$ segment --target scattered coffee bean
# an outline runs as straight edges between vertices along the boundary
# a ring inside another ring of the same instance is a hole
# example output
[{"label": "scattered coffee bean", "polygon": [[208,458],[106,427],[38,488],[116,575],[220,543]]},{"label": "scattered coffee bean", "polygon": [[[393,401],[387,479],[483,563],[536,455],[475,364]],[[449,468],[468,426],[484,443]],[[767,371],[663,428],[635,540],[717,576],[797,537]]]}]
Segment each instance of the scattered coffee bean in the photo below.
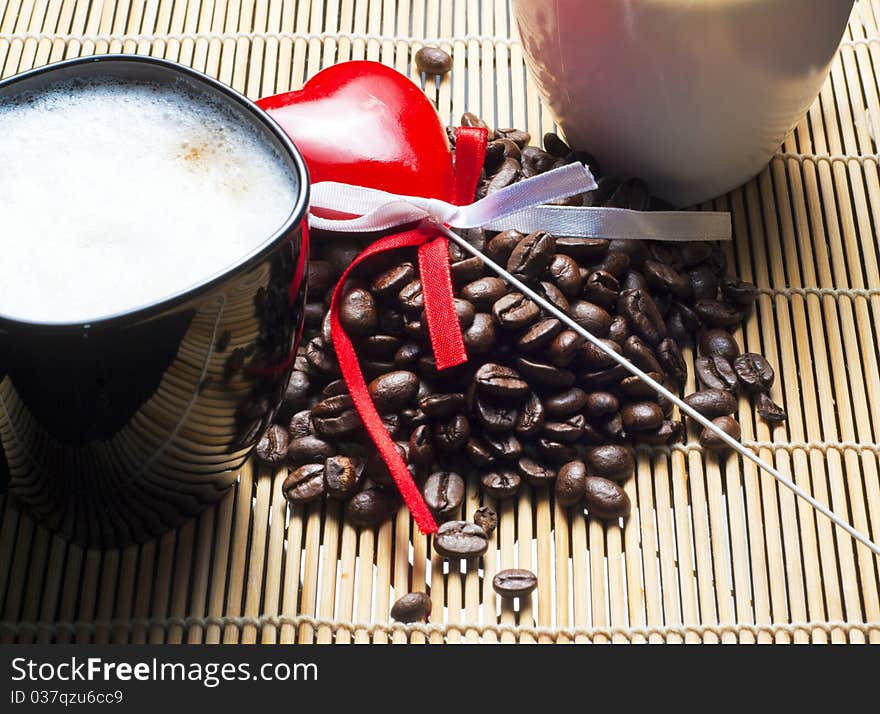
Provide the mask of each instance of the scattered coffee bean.
[{"label": "scattered coffee bean", "polygon": [[289,440],[289,434],[286,428],[279,425],[271,425],[264,433],[258,442],[255,448],[255,453],[258,459],[265,463],[274,465],[280,463],[286,459]]},{"label": "scattered coffee bean", "polygon": [[586,485],[585,490],[584,501],[589,515],[602,520],[615,520],[629,515],[631,508],[630,499],[623,489],[615,482],[598,476],[587,476],[585,480]]},{"label": "scattered coffee bean", "polygon": [[518,460],[517,465],[517,471],[526,482],[533,487],[540,487],[548,485],[556,478],[556,472],[551,469],[528,457],[523,457]]},{"label": "scattered coffee bean", "polygon": [[332,456],[336,453],[336,449],[331,443],[312,435],[307,435],[300,437],[290,439],[287,449],[287,456],[290,462],[295,465],[309,463],[316,463]]},{"label": "scattered coffee bean", "polygon": [[580,502],[585,495],[586,487],[587,469],[583,461],[575,460],[565,464],[558,470],[555,486],[555,493],[557,502],[564,507],[572,506]]},{"label": "scattered coffee bean", "polygon": [[415,62],[417,67],[420,71],[430,75],[443,75],[449,72],[452,68],[452,59],[449,54],[440,48],[433,46],[427,46],[419,49],[415,55]]},{"label": "scattered coffee bean", "polygon": [[688,395],[684,399],[685,403],[705,417],[710,419],[733,414],[737,408],[737,400],[731,392],[721,389],[708,389]]},{"label": "scattered coffee bean", "polygon": [[315,463],[304,465],[290,472],[282,484],[282,490],[287,500],[293,503],[305,503],[315,500],[324,494],[325,488],[323,473],[324,465]]},{"label": "scattered coffee bean", "polygon": [[[733,438],[738,441],[741,437],[741,429],[739,424],[732,416],[721,416],[711,420],[714,425]],[[717,450],[730,449],[729,445],[714,432],[708,428],[704,428],[701,433],[699,439],[701,446],[708,449]]]},{"label": "scattered coffee bean", "polygon": [[384,490],[377,488],[369,488],[355,494],[345,504],[345,514],[347,521],[356,527],[372,528],[387,520],[396,510],[399,504],[397,497]]},{"label": "scattered coffee bean", "polygon": [[732,363],[740,354],[740,350],[738,345],[731,334],[725,330],[716,329],[712,329],[703,334],[699,342],[699,353],[707,356],[718,355],[723,357]]},{"label": "scattered coffee bean", "polygon": [[724,389],[736,393],[740,384],[737,375],[727,358],[717,355],[698,357],[695,362],[695,370],[697,378],[706,388]]},{"label": "scattered coffee bean", "polygon": [[775,381],[775,372],[767,360],[761,355],[753,353],[745,353],[736,358],[732,364],[739,381],[745,390],[752,393],[769,391]]},{"label": "scattered coffee bean", "polygon": [[421,592],[408,593],[397,600],[392,607],[390,613],[392,618],[398,622],[407,623],[418,622],[427,620],[431,612],[432,604],[430,597],[426,594]]},{"label": "scattered coffee bean", "polygon": [[484,530],[475,524],[462,521],[449,521],[442,524],[433,538],[433,548],[442,557],[453,559],[473,559],[482,556],[488,548],[488,537]]},{"label": "scattered coffee bean", "polygon": [[339,307],[339,319],[341,324],[350,335],[371,335],[378,327],[378,314],[376,304],[372,295],[368,290],[361,288],[350,289],[344,296]]},{"label": "scattered coffee bean", "polygon": [[760,416],[767,421],[773,423],[781,422],[787,420],[787,415],[784,409],[775,403],[769,395],[765,392],[759,392],[757,398],[757,410]]},{"label": "scattered coffee bean", "polygon": [[487,506],[482,506],[476,510],[473,519],[474,523],[483,529],[490,538],[497,528],[498,518],[496,512],[491,508]]},{"label": "scattered coffee bean", "polygon": [[360,459],[344,456],[331,456],[325,460],[324,469],[324,479],[327,493],[330,497],[340,499],[345,498],[354,493],[360,484],[363,475],[364,465]]},{"label": "scattered coffee bean", "polygon": [[633,474],[635,466],[635,461],[631,450],[623,445],[608,444],[590,448],[586,454],[586,461],[590,474],[619,482],[623,482]]},{"label": "scattered coffee bean", "polygon": [[436,515],[442,518],[449,518],[458,511],[463,501],[465,493],[465,482],[458,474],[453,472],[442,471],[431,474],[424,483],[423,492],[428,508]]},{"label": "scattered coffee bean", "polygon": [[555,239],[548,232],[538,231],[529,234],[520,241],[514,248],[507,263],[507,270],[520,278],[535,278],[548,268],[553,257],[555,248]]},{"label": "scattered coffee bean", "polygon": [[521,478],[516,472],[508,470],[502,470],[485,473],[481,477],[481,484],[484,490],[491,496],[500,500],[510,498],[518,493],[521,485]]},{"label": "scattered coffee bean", "polygon": [[532,593],[537,587],[537,577],[530,571],[523,569],[507,569],[499,572],[494,576],[492,585],[495,592],[502,597],[510,599],[520,597],[525,597]]},{"label": "scattered coffee bean", "polygon": [[663,423],[664,415],[657,403],[644,401],[626,405],[622,408],[620,413],[623,421],[623,428],[628,432],[632,432],[650,430],[657,428]]}]

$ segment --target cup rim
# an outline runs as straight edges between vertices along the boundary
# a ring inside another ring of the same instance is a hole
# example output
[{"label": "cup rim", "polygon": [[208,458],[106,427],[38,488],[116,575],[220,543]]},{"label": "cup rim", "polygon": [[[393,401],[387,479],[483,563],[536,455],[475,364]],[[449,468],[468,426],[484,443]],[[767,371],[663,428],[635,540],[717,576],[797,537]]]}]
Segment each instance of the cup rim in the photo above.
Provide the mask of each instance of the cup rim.
[{"label": "cup rim", "polygon": [[232,101],[256,122],[263,125],[277,140],[283,151],[282,158],[292,165],[298,184],[297,198],[283,224],[264,239],[256,248],[213,275],[159,299],[121,311],[86,320],[66,321],[38,321],[19,318],[0,311],[0,328],[42,328],[54,330],[80,330],[140,321],[189,301],[210,291],[218,285],[256,265],[275,250],[305,219],[309,203],[310,185],[307,167],[301,154],[289,136],[272,117],[254,102],[233,88],[191,67],[161,58],[117,53],[76,58],[54,63],[18,74],[0,81],[0,92],[13,85],[38,76],[81,65],[104,64],[111,67],[126,64],[152,65],[171,72],[181,74]]}]

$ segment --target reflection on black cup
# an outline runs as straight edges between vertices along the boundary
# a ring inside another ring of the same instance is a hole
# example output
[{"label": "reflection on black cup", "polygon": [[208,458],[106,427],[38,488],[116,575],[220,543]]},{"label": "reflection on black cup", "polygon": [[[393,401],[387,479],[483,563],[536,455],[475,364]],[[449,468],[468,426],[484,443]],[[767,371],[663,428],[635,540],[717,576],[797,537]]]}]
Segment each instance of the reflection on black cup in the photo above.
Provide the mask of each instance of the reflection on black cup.
[{"label": "reflection on black cup", "polygon": [[216,502],[233,483],[262,430],[269,424],[284,392],[302,326],[308,244],[303,232],[309,185],[303,160],[284,132],[253,103],[227,87],[188,68],[153,58],[129,56],[98,56],[63,62],[0,82],[0,99],[25,90],[37,92],[58,80],[115,78],[127,81],[180,84],[225,105],[245,119],[272,145],[298,184],[298,193],[285,224],[264,242],[260,250],[192,289],[138,309],[85,323],[50,323],[22,320],[0,314],[0,489],[5,479],[13,501],[69,537],[94,546],[122,545],[151,538]]}]

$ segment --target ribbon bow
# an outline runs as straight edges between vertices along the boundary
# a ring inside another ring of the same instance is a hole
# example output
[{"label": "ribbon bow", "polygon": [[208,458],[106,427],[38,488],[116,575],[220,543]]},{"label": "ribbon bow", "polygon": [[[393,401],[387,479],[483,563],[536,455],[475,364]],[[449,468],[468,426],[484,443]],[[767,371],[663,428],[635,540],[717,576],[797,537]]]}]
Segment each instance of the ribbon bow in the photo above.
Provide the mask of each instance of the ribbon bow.
[{"label": "ribbon bow", "polygon": [[[330,308],[331,336],[343,377],[360,418],[387,467],[422,534],[436,533],[437,525],[372,401],[352,342],[340,323],[339,310],[345,284],[352,271],[371,256],[405,247],[417,247],[426,319],[437,370],[444,370],[468,361],[454,302],[447,240],[443,231],[452,228],[514,229],[526,233],[542,229],[561,236],[679,240],[727,240],[732,236],[728,213],[639,212],[624,209],[548,206],[543,204],[597,188],[590,171],[576,162],[504,188],[476,202],[472,202],[482,167],[487,141],[486,129],[459,128],[456,135],[455,202],[401,195],[335,182],[319,182],[312,186],[310,228],[336,232],[375,232],[415,223],[414,228],[376,240],[361,253],[343,273],[334,290]],[[332,219],[314,214],[315,209],[347,214],[354,218]]]}]

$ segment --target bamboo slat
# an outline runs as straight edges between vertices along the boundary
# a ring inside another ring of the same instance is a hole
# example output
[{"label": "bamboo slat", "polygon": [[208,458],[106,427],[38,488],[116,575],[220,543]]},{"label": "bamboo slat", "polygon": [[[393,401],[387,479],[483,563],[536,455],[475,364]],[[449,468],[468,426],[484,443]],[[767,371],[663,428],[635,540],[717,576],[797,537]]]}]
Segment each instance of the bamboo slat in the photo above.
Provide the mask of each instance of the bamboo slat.
[{"label": "bamboo slat", "polygon": [[[625,486],[635,510],[623,527],[589,522],[527,488],[516,502],[494,503],[469,485],[463,515],[486,503],[499,511],[499,528],[480,567],[450,565],[435,557],[405,511],[376,531],[359,531],[343,522],[338,504],[288,508],[279,488],[286,474],[248,464],[223,502],[152,543],[104,552],[69,544],[0,498],[0,641],[33,642],[707,642],[880,642],[880,562],[754,466],[733,457],[707,459],[691,442],[671,449],[639,449],[636,476]],[[880,136],[880,5],[874,0],[858,0],[829,79],[813,106],[759,177],[706,207],[731,211],[735,236],[727,257],[737,273],[762,289],[755,313],[735,335],[742,348],[764,353],[779,369],[773,397],[788,410],[789,422],[772,428],[744,404],[739,413],[744,441],[875,540],[880,536],[880,241],[880,180],[875,137]],[[0,0],[0,77],[63,59],[113,51],[170,58],[217,77],[253,98],[297,88],[325,66],[351,59],[374,59],[394,67],[421,85],[444,119],[455,124],[463,111],[474,111],[496,127],[524,127],[537,139],[554,124],[528,75],[507,0]],[[508,567],[530,567],[540,578],[533,598],[517,605],[498,599],[490,585],[494,573]],[[402,626],[390,623],[390,603],[410,589],[430,592],[434,612],[428,625]],[[421,78],[411,57],[424,44],[439,44],[454,57],[454,70],[441,80]]]}]

